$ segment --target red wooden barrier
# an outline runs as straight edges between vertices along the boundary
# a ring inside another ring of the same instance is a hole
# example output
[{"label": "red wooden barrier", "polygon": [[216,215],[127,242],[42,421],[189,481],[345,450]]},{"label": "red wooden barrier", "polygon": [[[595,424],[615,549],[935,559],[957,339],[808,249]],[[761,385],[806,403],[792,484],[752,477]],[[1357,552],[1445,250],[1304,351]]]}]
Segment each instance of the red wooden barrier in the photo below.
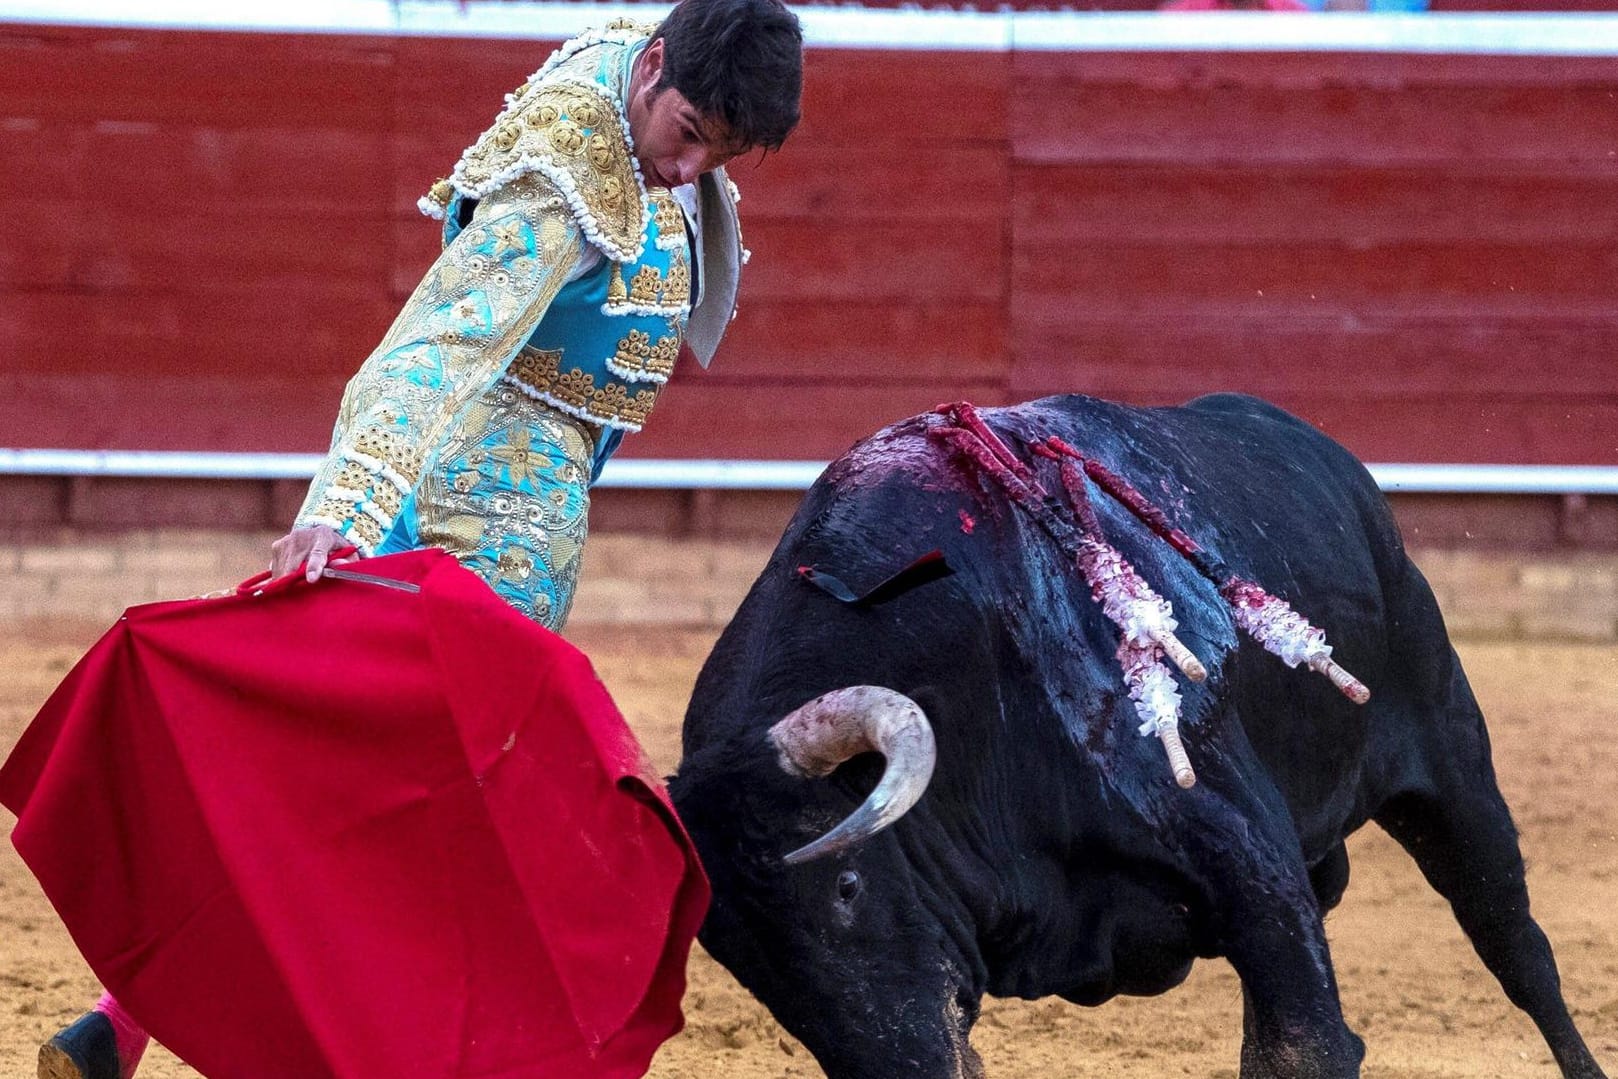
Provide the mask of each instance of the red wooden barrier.
[{"label": "red wooden barrier", "polygon": [[[890,420],[954,397],[994,403],[1047,392],[1082,391],[1155,404],[1223,388],[1257,391],[1299,411],[1369,459],[1618,464],[1618,69],[1608,60],[1324,54],[966,54],[812,49],[802,126],[781,155],[736,167],[751,263],[733,331],[712,372],[687,371],[627,453],[645,456],[827,457]],[[0,443],[19,446],[308,451],[324,448],[341,385],[374,344],[437,250],[436,229],[413,205],[553,46],[543,43],[8,27],[0,31],[0,167],[13,183],[7,240],[0,247],[0,337],[7,354]]]}]

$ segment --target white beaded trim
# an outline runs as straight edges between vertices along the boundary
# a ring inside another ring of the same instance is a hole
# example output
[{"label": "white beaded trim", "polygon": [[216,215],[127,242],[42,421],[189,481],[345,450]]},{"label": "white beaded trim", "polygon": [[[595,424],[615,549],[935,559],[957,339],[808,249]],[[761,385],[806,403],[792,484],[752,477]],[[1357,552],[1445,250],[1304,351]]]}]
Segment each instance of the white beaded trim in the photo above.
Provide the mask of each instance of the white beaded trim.
[{"label": "white beaded trim", "polygon": [[358,510],[378,524],[384,534],[391,528],[394,522],[394,517],[387,514],[372,502],[368,500],[358,505]]},{"label": "white beaded trim", "polygon": [[[571,40],[566,42],[551,54],[537,71],[528,79],[531,84],[584,49],[599,44],[630,44],[647,36],[638,30],[629,28],[597,28],[591,29]],[[508,94],[504,97],[509,106],[515,99],[515,94]]]},{"label": "white beaded trim", "polygon": [[301,526],[320,525],[330,528],[338,533],[348,540],[364,555],[368,557],[374,554],[374,546],[365,542],[352,531],[353,526],[322,515],[311,515],[299,519],[297,523]]},{"label": "white beaded trim", "polygon": [[641,315],[645,316],[678,317],[688,316],[691,310],[690,303],[670,306],[622,303],[616,304],[609,302],[603,304],[600,309],[603,314],[611,316]]},{"label": "white beaded trim", "polygon": [[556,399],[547,392],[539,390],[507,374],[501,380],[531,399],[541,402],[568,415],[595,425],[613,428],[632,433],[636,433],[642,430],[642,425],[592,414],[587,410]]},{"label": "white beaded trim", "polygon": [[645,383],[663,385],[667,383],[670,376],[663,373],[633,370],[619,365],[615,358],[610,358],[605,361],[606,370],[628,382]]},{"label": "white beaded trim", "polygon": [[342,451],[343,457],[365,467],[369,472],[386,480],[403,494],[409,494],[413,489],[413,484],[385,462],[355,449],[347,448]]}]

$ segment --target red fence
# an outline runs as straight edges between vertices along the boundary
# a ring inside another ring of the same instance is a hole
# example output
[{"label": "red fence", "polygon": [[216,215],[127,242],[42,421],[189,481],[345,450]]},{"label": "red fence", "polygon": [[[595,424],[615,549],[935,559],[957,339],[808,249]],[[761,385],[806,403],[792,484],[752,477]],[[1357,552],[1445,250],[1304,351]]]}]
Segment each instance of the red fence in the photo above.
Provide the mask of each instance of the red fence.
[{"label": "red fence", "polygon": [[[803,126],[780,156],[736,168],[751,263],[734,329],[712,372],[686,371],[627,452],[640,456],[826,458],[879,425],[951,397],[994,403],[1047,392],[1080,391],[1158,404],[1221,388],[1256,391],[1304,414],[1368,459],[1618,464],[1618,64],[1611,59],[1300,54],[956,53],[811,50]],[[551,46],[532,42],[0,28],[0,166],[11,179],[7,237],[0,249],[0,336],[10,388],[0,399],[0,443],[16,446],[309,451],[323,448],[342,384],[375,342],[436,251],[435,228],[413,205]]]}]

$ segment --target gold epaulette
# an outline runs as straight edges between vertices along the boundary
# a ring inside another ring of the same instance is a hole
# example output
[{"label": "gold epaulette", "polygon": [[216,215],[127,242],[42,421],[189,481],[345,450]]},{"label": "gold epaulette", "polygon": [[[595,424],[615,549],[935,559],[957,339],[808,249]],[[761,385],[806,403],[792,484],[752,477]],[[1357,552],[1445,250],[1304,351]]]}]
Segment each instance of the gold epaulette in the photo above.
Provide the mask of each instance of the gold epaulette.
[{"label": "gold epaulette", "polygon": [[507,108],[464,154],[447,181],[437,183],[428,199],[445,207],[455,191],[469,198],[481,198],[517,177],[535,171],[557,186],[589,241],[615,261],[628,262],[640,258],[648,214],[618,105],[596,82],[564,75],[526,85],[509,97]]},{"label": "gold epaulette", "polygon": [[607,23],[605,29],[609,31],[627,31],[638,37],[649,37],[658,30],[659,22],[642,20],[631,17],[619,17]]}]

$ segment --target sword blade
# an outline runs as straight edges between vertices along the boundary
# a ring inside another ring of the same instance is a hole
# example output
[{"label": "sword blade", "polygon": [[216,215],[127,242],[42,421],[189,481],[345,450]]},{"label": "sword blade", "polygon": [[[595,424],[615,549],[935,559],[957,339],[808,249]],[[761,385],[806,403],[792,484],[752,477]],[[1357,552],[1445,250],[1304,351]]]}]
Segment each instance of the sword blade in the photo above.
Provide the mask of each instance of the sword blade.
[{"label": "sword blade", "polygon": [[413,583],[371,574],[329,566],[322,570],[323,577],[376,585],[409,593],[419,593],[421,589],[419,585]]}]

